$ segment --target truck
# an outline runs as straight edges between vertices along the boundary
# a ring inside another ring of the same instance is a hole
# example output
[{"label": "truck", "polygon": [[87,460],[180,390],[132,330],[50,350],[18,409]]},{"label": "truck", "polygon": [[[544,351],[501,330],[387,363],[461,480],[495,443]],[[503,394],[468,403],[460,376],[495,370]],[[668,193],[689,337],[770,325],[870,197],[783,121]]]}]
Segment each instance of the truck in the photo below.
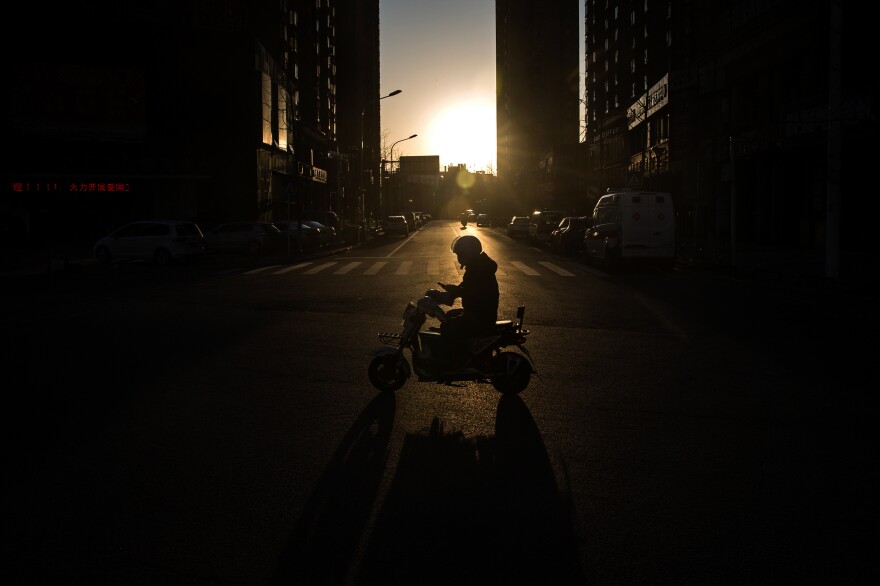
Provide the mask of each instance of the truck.
[{"label": "truck", "polygon": [[608,268],[615,268],[622,262],[637,259],[642,259],[660,264],[666,268],[673,268],[675,261],[676,246],[675,231],[675,213],[672,195],[667,192],[632,190],[620,190],[603,195],[597,202],[593,210],[592,227],[585,232],[583,249],[588,261],[598,262]]}]

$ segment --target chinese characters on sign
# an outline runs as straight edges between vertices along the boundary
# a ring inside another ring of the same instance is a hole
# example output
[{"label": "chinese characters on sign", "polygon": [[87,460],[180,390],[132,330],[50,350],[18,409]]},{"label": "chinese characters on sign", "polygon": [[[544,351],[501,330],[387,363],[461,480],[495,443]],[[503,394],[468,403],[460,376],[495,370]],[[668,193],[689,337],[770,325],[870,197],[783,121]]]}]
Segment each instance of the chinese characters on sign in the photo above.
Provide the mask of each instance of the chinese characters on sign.
[{"label": "chinese characters on sign", "polygon": [[[66,184],[66,192],[70,193],[85,192],[130,192],[130,184],[126,183],[82,182],[70,182]],[[37,182],[33,183],[29,182],[12,182],[11,187],[12,191],[21,193],[30,192],[64,192],[64,184],[60,188],[58,183],[52,182],[43,183]]]}]

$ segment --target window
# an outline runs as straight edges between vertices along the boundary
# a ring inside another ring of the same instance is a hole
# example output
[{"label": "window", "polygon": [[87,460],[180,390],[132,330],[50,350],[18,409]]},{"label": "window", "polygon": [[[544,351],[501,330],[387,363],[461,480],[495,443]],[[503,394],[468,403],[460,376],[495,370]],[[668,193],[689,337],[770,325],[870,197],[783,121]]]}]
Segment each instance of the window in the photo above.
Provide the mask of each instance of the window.
[{"label": "window", "polygon": [[270,78],[266,73],[262,73],[262,101],[261,108],[262,130],[262,142],[265,144],[272,144],[272,83]]},{"label": "window", "polygon": [[286,150],[288,145],[288,136],[289,104],[290,103],[289,94],[285,88],[279,86],[277,95],[278,103],[278,147],[283,150]]}]

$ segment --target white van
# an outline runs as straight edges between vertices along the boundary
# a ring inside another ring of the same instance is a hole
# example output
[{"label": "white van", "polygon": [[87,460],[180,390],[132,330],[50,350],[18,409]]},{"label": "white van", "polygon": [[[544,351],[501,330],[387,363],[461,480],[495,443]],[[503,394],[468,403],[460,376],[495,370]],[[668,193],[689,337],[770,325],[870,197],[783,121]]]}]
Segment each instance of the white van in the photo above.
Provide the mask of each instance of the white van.
[{"label": "white van", "polygon": [[675,222],[673,201],[670,193],[632,190],[623,190],[603,195],[594,206],[592,227],[584,235],[584,250],[588,260],[596,260],[613,267],[619,261],[627,259],[646,259],[655,260],[671,268],[675,260]]}]

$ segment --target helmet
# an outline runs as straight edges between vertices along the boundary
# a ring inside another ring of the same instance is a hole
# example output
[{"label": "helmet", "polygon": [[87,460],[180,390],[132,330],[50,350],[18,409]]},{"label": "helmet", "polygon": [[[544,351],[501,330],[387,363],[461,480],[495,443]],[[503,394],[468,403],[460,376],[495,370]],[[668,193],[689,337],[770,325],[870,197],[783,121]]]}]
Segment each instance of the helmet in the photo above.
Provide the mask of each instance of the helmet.
[{"label": "helmet", "polygon": [[454,239],[451,245],[451,251],[456,254],[460,254],[465,256],[472,255],[479,255],[482,251],[482,246],[480,240],[476,237],[472,235],[464,235]]}]

